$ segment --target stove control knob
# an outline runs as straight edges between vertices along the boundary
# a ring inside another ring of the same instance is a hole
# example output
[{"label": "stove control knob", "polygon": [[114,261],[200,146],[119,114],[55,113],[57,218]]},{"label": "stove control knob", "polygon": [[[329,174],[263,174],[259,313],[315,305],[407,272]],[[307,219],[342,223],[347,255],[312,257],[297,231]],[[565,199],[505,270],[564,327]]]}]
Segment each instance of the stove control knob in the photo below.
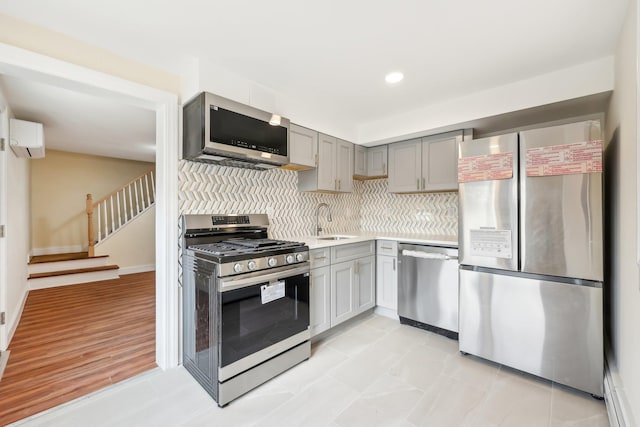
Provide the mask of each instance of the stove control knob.
[{"label": "stove control knob", "polygon": [[254,261],[249,261],[248,264],[248,269],[251,270],[255,270],[257,266],[256,262]]},{"label": "stove control knob", "polygon": [[240,263],[236,263],[233,268],[236,273],[238,273],[242,272],[244,268],[243,267]]},{"label": "stove control knob", "polygon": [[275,258],[269,258],[268,263],[269,266],[273,267],[277,265],[277,259]]},{"label": "stove control knob", "polygon": [[294,262],[294,256],[292,255],[287,255],[286,258],[286,262],[289,264]]},{"label": "stove control knob", "polygon": [[299,263],[300,262],[304,261],[304,257],[303,254],[298,254],[296,255],[296,259]]}]

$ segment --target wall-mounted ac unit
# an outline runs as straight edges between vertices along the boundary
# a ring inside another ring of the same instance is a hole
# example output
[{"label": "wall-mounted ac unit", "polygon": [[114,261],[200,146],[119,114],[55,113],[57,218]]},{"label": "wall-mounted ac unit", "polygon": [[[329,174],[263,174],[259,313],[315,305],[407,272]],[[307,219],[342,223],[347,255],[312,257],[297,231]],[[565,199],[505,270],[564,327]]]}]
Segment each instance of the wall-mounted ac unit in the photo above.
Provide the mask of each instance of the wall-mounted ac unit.
[{"label": "wall-mounted ac unit", "polygon": [[19,157],[30,158],[43,158],[45,154],[43,127],[41,123],[32,122],[14,119],[10,119],[9,132],[9,144],[14,153]]}]

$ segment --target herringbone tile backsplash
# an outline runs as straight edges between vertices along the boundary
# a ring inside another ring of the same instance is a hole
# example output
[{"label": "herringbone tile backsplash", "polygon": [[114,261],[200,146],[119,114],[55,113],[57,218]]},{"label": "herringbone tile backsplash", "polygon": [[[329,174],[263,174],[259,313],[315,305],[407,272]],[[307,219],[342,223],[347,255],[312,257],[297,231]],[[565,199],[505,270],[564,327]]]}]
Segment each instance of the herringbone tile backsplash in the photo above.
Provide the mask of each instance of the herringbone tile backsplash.
[{"label": "herringbone tile backsplash", "polygon": [[342,194],[306,193],[297,191],[297,172],[278,169],[261,171],[212,165],[181,160],[179,167],[179,214],[267,213],[270,221],[269,235],[274,238],[288,238],[312,235],[315,227],[316,207],[323,202],[330,206],[333,218],[333,222],[327,222],[325,210],[321,212],[320,223],[326,234],[347,233],[362,231],[432,234],[456,236],[457,232],[457,193],[440,193],[399,195],[386,192],[387,180],[354,181],[354,192]]}]

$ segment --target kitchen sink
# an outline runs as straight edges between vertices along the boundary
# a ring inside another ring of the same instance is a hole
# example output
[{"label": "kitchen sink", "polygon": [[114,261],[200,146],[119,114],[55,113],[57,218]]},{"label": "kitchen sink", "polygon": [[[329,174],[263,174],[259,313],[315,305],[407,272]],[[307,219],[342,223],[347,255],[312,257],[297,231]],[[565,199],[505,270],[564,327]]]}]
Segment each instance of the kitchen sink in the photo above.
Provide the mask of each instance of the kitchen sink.
[{"label": "kitchen sink", "polygon": [[317,237],[318,240],[339,240],[350,239],[355,237],[357,236],[338,235],[334,235],[336,236],[329,236]]}]

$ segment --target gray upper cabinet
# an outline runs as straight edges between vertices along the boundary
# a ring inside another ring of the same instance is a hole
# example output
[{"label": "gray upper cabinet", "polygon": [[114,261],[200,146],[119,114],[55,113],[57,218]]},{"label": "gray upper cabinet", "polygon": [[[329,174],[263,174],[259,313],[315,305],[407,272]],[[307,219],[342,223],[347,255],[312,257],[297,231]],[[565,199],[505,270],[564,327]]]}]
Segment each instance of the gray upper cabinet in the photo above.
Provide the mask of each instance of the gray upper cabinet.
[{"label": "gray upper cabinet", "polygon": [[389,145],[389,153],[388,151],[389,163],[388,191],[396,193],[409,192],[417,192],[421,190],[422,168],[422,144],[421,139],[415,139]]},{"label": "gray upper cabinet", "polygon": [[292,123],[290,127],[289,158],[289,164],[284,168],[292,170],[304,170],[316,167],[318,143],[318,132]]},{"label": "gray upper cabinet", "polygon": [[422,138],[422,173],[424,180],[422,191],[455,191],[458,189],[457,174],[457,148],[458,142],[462,141],[462,134],[444,136],[434,136]]},{"label": "gray upper cabinet", "polygon": [[388,145],[383,145],[381,146],[371,147],[367,149],[367,177],[382,177],[387,176],[388,152]]},{"label": "gray upper cabinet", "polygon": [[458,190],[457,175],[457,143],[463,139],[463,131],[458,131],[445,134],[391,144],[389,148],[389,174],[388,191],[400,193],[407,192],[450,191]]},{"label": "gray upper cabinet", "polygon": [[387,166],[388,162],[387,145],[372,147],[367,148],[359,145],[355,145],[354,150],[354,178],[361,180],[380,178],[387,176]]},{"label": "gray upper cabinet", "polygon": [[367,176],[367,148],[363,146],[359,145],[354,145],[354,176]]},{"label": "gray upper cabinet", "polygon": [[337,142],[336,173],[336,178],[338,181],[337,186],[337,190],[343,192],[353,192],[353,162],[354,144],[338,139]]},{"label": "gray upper cabinet", "polygon": [[344,192],[351,192],[353,187],[352,181],[353,171],[353,144],[319,132],[318,136],[317,153],[318,160],[316,169],[300,171],[298,175],[298,189],[301,191],[321,191]]}]

